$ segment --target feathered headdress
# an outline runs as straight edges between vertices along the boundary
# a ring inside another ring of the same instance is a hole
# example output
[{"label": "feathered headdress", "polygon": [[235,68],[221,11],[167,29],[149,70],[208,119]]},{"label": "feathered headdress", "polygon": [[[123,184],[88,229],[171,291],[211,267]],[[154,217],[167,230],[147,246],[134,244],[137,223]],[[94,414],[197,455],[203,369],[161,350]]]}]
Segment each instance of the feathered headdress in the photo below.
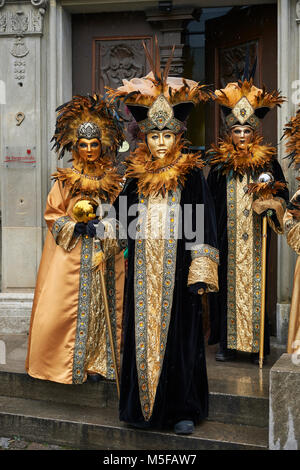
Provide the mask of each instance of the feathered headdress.
[{"label": "feathered headdress", "polygon": [[287,138],[286,148],[288,153],[287,158],[290,158],[291,162],[290,164],[296,166],[300,165],[300,106],[296,113],[296,115],[291,118],[289,122],[285,125],[283,137]]},{"label": "feathered headdress", "polygon": [[206,86],[191,80],[185,79],[181,77],[168,77],[173,57],[175,46],[174,45],[170,57],[163,71],[161,67],[159,47],[157,39],[155,37],[155,59],[153,60],[144,42],[143,44],[147,58],[151,68],[151,72],[146,76],[142,78],[134,78],[129,81],[123,79],[123,85],[116,90],[108,89],[107,94],[113,100],[120,100],[124,101],[138,124],[143,133],[151,132],[156,129],[161,130],[168,129],[175,133],[182,132],[183,124],[194,105],[202,101],[206,101],[212,96],[212,92]]},{"label": "feathered headdress", "polygon": [[225,115],[226,124],[230,128],[236,125],[249,125],[255,130],[257,129],[260,123],[260,119],[264,118],[268,111],[276,106],[280,106],[285,100],[285,98],[281,96],[279,91],[275,90],[271,92],[267,92],[264,86],[260,89],[253,85],[253,79],[251,78],[248,80],[246,79],[235,82],[228,83],[224,89],[219,89],[214,92],[216,102],[220,104]]},{"label": "feathered headdress", "polygon": [[98,137],[101,142],[102,150],[104,155],[109,155],[115,153],[124,140],[123,129],[123,124],[113,104],[109,104],[102,96],[95,94],[92,96],[74,96],[72,100],[58,107],[55,133],[51,141],[55,141],[53,147],[58,154],[59,159],[64,156],[65,151],[71,151],[76,150],[76,145],[79,138],[84,137],[89,138]]}]

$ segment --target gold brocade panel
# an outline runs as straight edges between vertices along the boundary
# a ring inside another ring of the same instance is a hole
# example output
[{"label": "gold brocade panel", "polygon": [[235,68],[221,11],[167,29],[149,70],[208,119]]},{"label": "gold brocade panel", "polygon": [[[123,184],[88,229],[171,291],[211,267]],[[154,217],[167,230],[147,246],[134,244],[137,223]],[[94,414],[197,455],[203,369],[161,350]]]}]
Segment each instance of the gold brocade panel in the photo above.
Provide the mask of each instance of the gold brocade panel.
[{"label": "gold brocade panel", "polygon": [[228,348],[248,352],[258,352],[259,344],[259,323],[261,307],[261,225],[260,218],[252,210],[253,196],[247,193],[248,184],[253,180],[245,175],[242,179],[232,179],[227,182],[227,202],[228,254],[228,264],[227,331],[227,342]]}]

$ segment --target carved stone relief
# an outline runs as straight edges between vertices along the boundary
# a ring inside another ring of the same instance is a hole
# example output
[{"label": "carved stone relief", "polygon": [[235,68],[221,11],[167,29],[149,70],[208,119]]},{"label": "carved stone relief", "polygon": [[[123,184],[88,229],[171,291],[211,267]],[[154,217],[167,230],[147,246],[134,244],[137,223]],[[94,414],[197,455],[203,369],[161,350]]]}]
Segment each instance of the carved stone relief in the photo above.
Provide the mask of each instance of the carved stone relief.
[{"label": "carved stone relief", "polygon": [[26,62],[24,58],[29,52],[29,50],[26,45],[25,42],[25,38],[21,37],[17,37],[14,41],[12,48],[10,50],[11,55],[17,59],[14,62],[14,77],[17,81],[21,87],[25,78],[26,70]]},{"label": "carved stone relief", "polygon": [[[147,65],[143,48],[141,44],[141,39],[124,39],[120,40],[96,40],[96,87],[103,92],[105,85],[114,88],[122,85],[122,80],[125,79],[129,80],[134,77],[142,77],[147,73],[146,70]],[[149,43],[149,39],[145,41]]]},{"label": "carved stone relief", "polygon": [[[33,7],[20,10],[13,10],[6,8],[0,13],[0,36],[21,35],[43,35],[43,22],[48,2],[48,0],[31,0],[30,5],[33,5]],[[4,0],[0,4],[0,8],[5,7],[5,2]]]}]

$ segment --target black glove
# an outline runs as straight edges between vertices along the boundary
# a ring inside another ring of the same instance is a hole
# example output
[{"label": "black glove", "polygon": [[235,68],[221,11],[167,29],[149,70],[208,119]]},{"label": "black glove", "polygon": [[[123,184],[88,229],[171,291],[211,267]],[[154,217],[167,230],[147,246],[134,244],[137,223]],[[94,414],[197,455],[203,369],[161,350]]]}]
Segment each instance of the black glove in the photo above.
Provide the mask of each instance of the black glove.
[{"label": "black glove", "polygon": [[75,225],[74,230],[74,234],[75,236],[79,236],[85,234],[86,234],[87,225],[85,223],[81,222],[77,222]]},{"label": "black glove", "polygon": [[99,222],[99,220],[98,219],[94,219],[89,221],[88,220],[86,231],[87,235],[91,238],[95,237],[96,233],[96,229],[95,224],[96,226]]},{"label": "black glove", "polygon": [[198,295],[198,290],[202,288],[206,291],[206,287],[207,287],[206,283],[202,282],[198,282],[189,286],[189,291],[191,294]]}]

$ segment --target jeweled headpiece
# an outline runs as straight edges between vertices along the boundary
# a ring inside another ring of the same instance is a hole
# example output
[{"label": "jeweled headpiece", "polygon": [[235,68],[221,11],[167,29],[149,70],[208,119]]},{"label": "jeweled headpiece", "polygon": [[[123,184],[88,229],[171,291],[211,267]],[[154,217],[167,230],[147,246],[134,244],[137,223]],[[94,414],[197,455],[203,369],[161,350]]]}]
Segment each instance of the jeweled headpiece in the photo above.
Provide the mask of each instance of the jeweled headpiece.
[{"label": "jeweled headpiece", "polygon": [[102,96],[96,94],[92,96],[74,96],[72,100],[57,108],[57,116],[55,133],[51,141],[55,141],[53,146],[58,154],[58,158],[63,158],[65,151],[76,151],[76,146],[78,139],[83,138],[91,139],[94,138],[101,140],[102,154],[113,155],[122,144],[124,140],[123,127],[123,122],[119,116],[114,105],[107,102]]},{"label": "jeweled headpiece", "polygon": [[214,92],[216,102],[220,104],[225,116],[226,125],[230,128],[237,125],[248,125],[255,130],[259,127],[260,120],[263,119],[270,109],[280,105],[285,99],[281,96],[279,92],[275,90],[271,93],[267,93],[264,87],[261,89],[254,87],[252,77],[249,81],[246,79],[242,81],[228,83],[224,89],[219,89]]},{"label": "jeweled headpiece", "polygon": [[144,134],[157,130],[169,129],[176,134],[182,131],[184,126],[184,122],[188,116],[194,105],[202,101],[207,101],[212,95],[211,91],[207,89],[207,85],[201,85],[193,80],[185,79],[181,77],[168,77],[168,75],[173,57],[175,46],[174,46],[170,57],[164,69],[161,69],[159,47],[156,37],[155,39],[155,60],[154,62],[144,42],[143,44],[146,55],[152,71],[146,76],[142,78],[134,78],[129,81],[123,79],[123,85],[116,90],[108,89],[107,93],[111,98],[124,101],[139,126],[140,129]]},{"label": "jeweled headpiece", "polygon": [[85,122],[78,127],[77,131],[77,135],[78,139],[82,138],[91,139],[96,138],[100,139],[101,135],[99,127],[96,124],[92,122]]}]

